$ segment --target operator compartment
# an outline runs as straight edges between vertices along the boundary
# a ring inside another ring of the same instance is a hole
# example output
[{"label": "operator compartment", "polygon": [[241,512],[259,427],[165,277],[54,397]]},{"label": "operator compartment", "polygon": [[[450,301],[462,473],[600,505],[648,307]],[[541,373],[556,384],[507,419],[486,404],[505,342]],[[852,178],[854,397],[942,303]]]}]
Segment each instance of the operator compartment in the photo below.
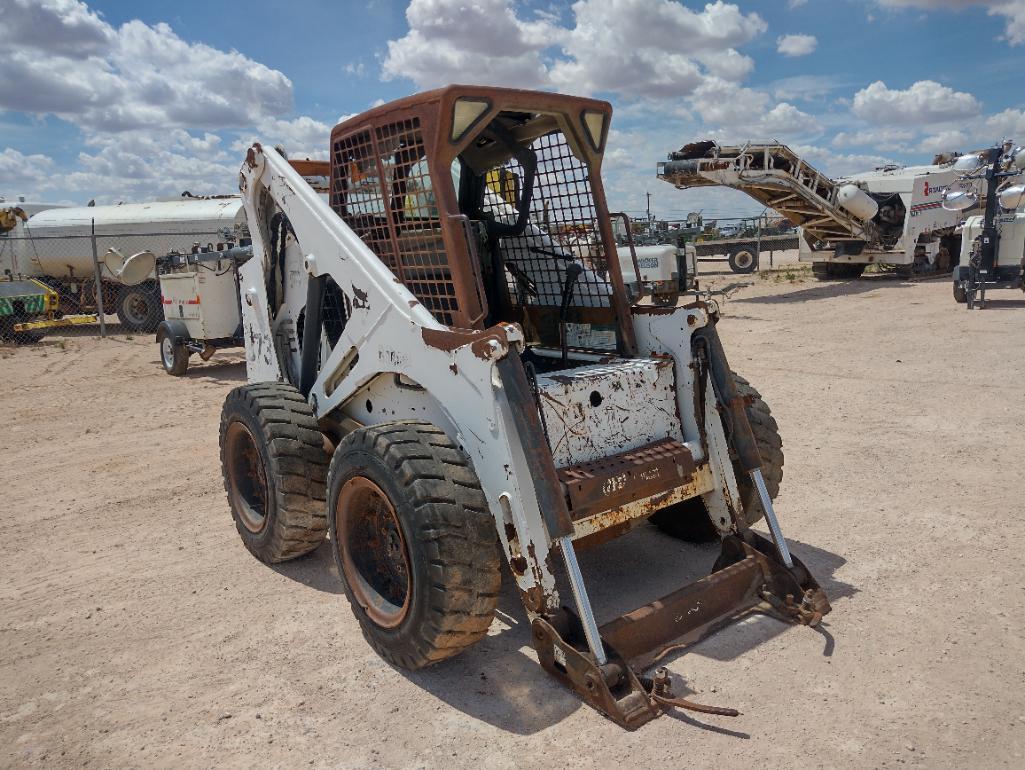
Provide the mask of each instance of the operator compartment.
[{"label": "operator compartment", "polygon": [[[575,520],[663,494],[664,504],[705,491],[694,483],[695,465],[681,429],[672,358],[637,358],[631,312],[599,172],[612,110],[608,103],[590,99],[486,87],[453,86],[384,106],[336,127],[332,134],[331,206],[439,322],[456,329],[482,330],[500,323],[519,323],[527,343],[520,357],[546,431],[552,459]],[[674,274],[677,290],[686,286],[686,275]],[[659,505],[630,511],[641,517]]]}]

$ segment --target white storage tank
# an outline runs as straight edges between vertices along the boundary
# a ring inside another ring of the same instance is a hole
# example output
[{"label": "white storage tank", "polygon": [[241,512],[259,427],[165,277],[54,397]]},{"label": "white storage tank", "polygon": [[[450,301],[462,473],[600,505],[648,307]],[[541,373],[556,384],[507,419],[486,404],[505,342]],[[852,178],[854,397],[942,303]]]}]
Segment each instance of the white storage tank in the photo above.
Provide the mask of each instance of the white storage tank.
[{"label": "white storage tank", "polygon": [[857,218],[863,221],[870,221],[878,212],[879,207],[877,202],[861,188],[854,184],[845,184],[837,190],[837,203]]},{"label": "white storage tank", "polygon": [[25,235],[32,238],[21,255],[21,272],[59,277],[91,277],[93,269],[91,241],[88,237],[95,222],[98,255],[102,258],[110,247],[126,255],[148,250],[158,255],[176,251],[188,251],[197,240],[203,244],[237,240],[245,223],[245,214],[240,196],[225,196],[109,206],[50,209],[32,215],[24,227]]}]

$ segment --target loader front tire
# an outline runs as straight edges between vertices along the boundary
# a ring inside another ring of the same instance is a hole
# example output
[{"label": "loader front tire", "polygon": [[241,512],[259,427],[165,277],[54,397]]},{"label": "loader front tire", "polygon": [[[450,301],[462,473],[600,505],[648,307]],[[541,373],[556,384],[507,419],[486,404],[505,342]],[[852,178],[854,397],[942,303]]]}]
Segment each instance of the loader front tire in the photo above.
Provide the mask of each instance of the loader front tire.
[{"label": "loader front tire", "polygon": [[[739,393],[746,401],[745,409],[762,461],[762,472],[770,499],[775,499],[778,494],[783,475],[784,456],[778,426],[767,404],[756,389],[743,377],[734,372],[733,376]],[[656,512],[650,519],[663,532],[679,539],[692,542],[704,542],[718,538],[718,531],[709,518],[702,499],[698,497],[681,502]],[[747,524],[752,525],[764,517],[764,511],[756,489],[749,476],[734,461],[734,470]]]},{"label": "loader front tire", "polygon": [[247,549],[261,561],[271,564],[299,557],[317,548],[323,540],[327,528],[325,510],[325,484],[328,461],[318,423],[305,398],[291,385],[280,383],[257,383],[237,387],[228,394],[223,407],[220,425],[220,451],[225,489],[236,527]]},{"label": "loader front tire", "polygon": [[468,457],[439,429],[425,422],[406,421],[359,428],[343,438],[332,458],[328,478],[329,531],[338,570],[348,601],[367,641],[387,662],[405,669],[419,669],[454,656],[485,636],[494,616],[501,579],[495,523]]}]

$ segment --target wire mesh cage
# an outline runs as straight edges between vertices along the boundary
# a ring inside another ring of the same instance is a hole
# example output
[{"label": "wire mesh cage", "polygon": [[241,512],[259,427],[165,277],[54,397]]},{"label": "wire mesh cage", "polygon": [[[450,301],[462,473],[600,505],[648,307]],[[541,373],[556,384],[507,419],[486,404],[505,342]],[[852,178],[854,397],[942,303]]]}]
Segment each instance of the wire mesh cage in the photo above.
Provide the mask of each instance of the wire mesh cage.
[{"label": "wire mesh cage", "polygon": [[[565,276],[568,265],[575,262],[583,267],[574,284],[568,303],[570,307],[609,306],[608,254],[602,241],[587,164],[574,155],[561,131],[552,131],[533,141],[529,146],[536,159],[530,195],[530,220],[533,224],[522,237],[503,239],[508,294],[512,305],[528,304],[557,308],[563,304]],[[530,175],[519,160],[513,157],[490,175],[489,184],[492,194],[485,198],[485,210],[499,220],[507,219],[512,211],[510,198],[524,194],[517,188]]]},{"label": "wire mesh cage", "polygon": [[454,324],[460,308],[444,243],[441,218],[436,202],[419,119],[414,117],[339,138],[334,144],[334,168],[331,200],[334,209],[409,290],[441,323]]}]

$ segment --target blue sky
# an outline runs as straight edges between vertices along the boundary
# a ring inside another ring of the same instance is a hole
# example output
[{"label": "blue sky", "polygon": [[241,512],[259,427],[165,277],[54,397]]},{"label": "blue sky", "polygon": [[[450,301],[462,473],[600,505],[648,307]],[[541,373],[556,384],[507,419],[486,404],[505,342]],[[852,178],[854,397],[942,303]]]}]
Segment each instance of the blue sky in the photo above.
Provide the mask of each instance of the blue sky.
[{"label": "blue sky", "polygon": [[231,191],[244,145],[253,139],[282,142],[293,154],[326,155],[327,131],[341,117],[428,87],[456,81],[541,88],[608,98],[616,108],[605,173],[611,206],[639,211],[650,189],[656,213],[672,216],[699,209],[720,216],[757,211],[744,195],[730,191],[677,191],[653,178],[655,161],[685,142],[710,136],[726,141],[773,138],[788,142],[833,176],[869,169],[884,162],[927,162],[937,150],[969,150],[1008,136],[1025,143],[1025,90],[1019,87],[1025,58],[1025,0],[788,0],[700,3],[663,0],[586,0],[570,3],[451,0],[351,3],[294,0],[290,3],[164,2],[78,2],[74,0],[0,0],[0,83],[0,195],[69,202],[135,200],[175,194]]}]

